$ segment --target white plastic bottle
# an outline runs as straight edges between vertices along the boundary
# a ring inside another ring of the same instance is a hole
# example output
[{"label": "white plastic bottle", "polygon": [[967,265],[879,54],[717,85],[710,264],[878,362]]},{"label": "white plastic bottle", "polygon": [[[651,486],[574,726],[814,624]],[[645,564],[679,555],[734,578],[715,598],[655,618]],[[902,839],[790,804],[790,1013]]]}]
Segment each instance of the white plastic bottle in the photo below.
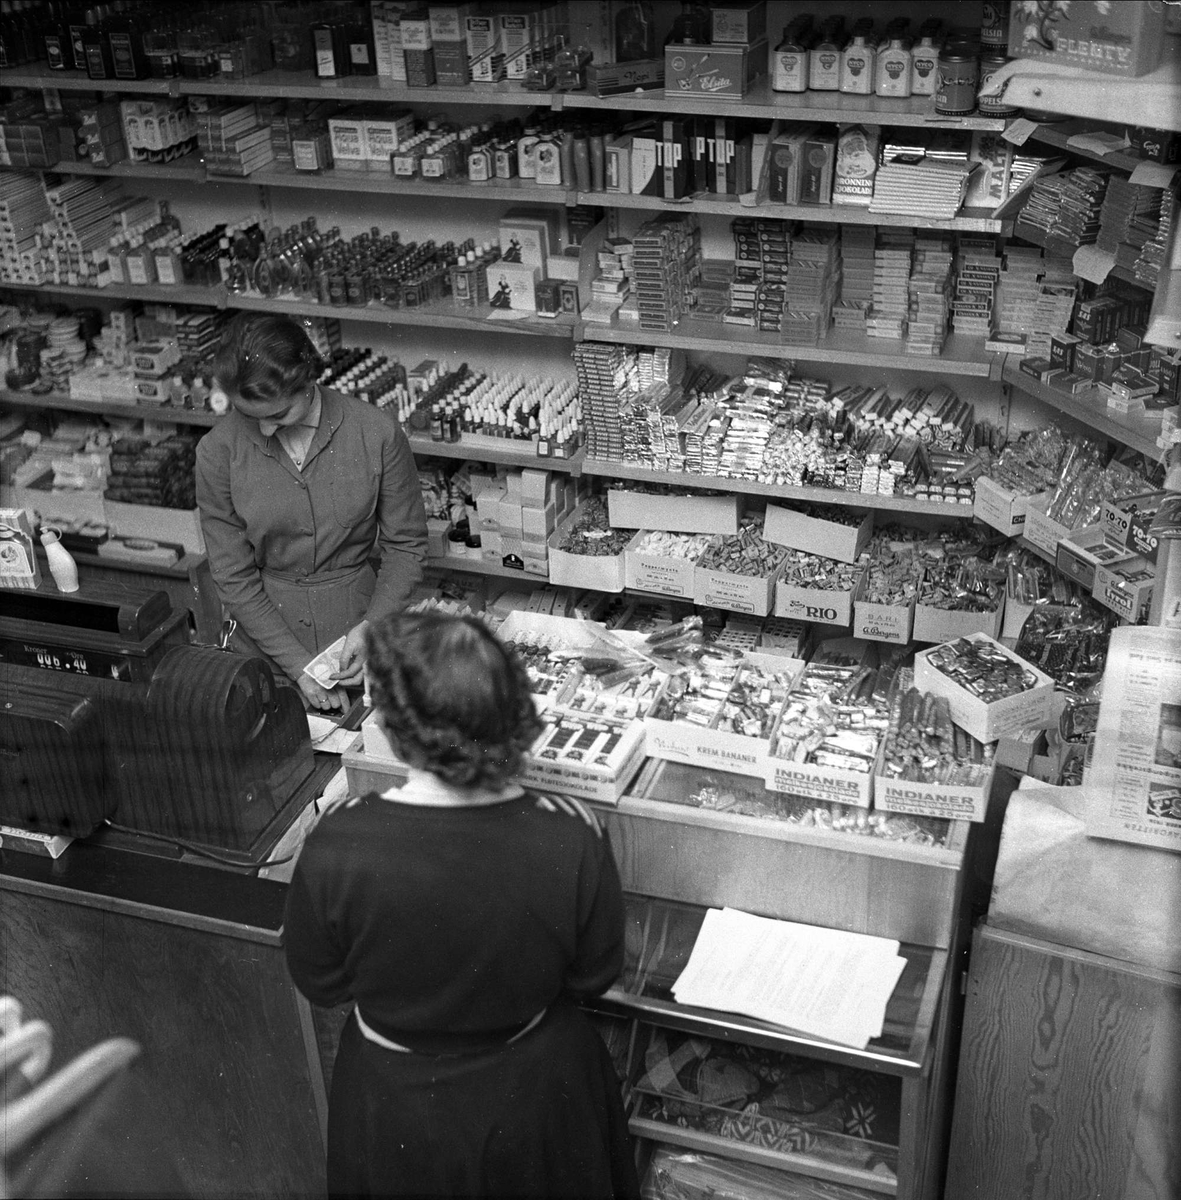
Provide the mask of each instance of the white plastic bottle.
[{"label": "white plastic bottle", "polygon": [[911,51],[911,95],[934,95],[938,78],[938,48],[929,37],[924,37]]},{"label": "white plastic bottle", "polygon": [[79,591],[79,575],[75,561],[60,541],[60,532],[53,529],[46,529],[41,534],[41,541],[45,549],[50,572],[59,590],[65,594]]}]

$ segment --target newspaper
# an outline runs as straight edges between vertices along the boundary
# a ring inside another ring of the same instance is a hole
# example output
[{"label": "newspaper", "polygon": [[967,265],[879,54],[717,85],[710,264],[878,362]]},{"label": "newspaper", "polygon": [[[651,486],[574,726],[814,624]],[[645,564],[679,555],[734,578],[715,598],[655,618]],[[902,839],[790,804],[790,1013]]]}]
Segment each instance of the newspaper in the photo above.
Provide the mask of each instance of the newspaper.
[{"label": "newspaper", "polygon": [[1110,641],[1093,754],[1085,785],[1088,795],[1086,828],[1088,835],[1138,843],[1181,853],[1181,630],[1124,626],[1113,631]]}]

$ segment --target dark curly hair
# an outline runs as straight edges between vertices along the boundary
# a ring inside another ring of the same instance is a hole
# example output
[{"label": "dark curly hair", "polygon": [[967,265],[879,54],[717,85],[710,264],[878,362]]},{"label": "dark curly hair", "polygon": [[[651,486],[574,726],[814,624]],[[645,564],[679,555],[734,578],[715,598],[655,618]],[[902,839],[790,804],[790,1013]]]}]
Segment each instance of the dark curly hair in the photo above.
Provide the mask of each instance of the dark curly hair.
[{"label": "dark curly hair", "polygon": [[519,770],[524,754],[543,729],[534,707],[527,673],[513,652],[477,619],[427,612],[391,615],[368,627],[366,665],[373,701],[385,722],[392,747],[409,765],[429,771],[454,786],[500,788]]},{"label": "dark curly hair", "polygon": [[322,364],[319,355],[302,327],[288,316],[239,313],[225,327],[213,365],[213,376],[237,406],[248,410],[260,405],[270,405],[303,391],[320,375]]}]

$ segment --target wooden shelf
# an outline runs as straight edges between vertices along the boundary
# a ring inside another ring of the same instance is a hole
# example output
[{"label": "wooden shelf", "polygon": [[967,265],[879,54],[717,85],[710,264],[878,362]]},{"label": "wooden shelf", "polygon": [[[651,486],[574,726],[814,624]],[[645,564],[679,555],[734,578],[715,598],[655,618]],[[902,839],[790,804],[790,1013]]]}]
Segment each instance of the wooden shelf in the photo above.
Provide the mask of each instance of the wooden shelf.
[{"label": "wooden shelf", "polygon": [[872,123],[880,125],[922,127],[939,129],[1001,131],[1007,124],[1006,118],[983,115],[948,117],[935,113],[933,99],[929,97],[891,99],[874,96],[857,96],[835,92],[777,93],[764,78],[756,83],[742,101],[691,97],[666,97],[661,89],[600,98],[584,93],[554,94],[554,109],[566,108],[603,110],[624,109],[634,112],[673,113],[684,115],[726,115],[738,117],[845,123]]},{"label": "wooden shelf", "polygon": [[185,425],[211,427],[219,420],[219,416],[211,412],[177,409],[169,405],[130,404],[111,401],[93,401],[77,399],[63,394],[36,395],[30,392],[0,388],[0,402],[25,408],[54,409],[99,415],[165,422]]},{"label": "wooden shelf", "polygon": [[919,500],[913,497],[872,495],[819,487],[770,484],[735,478],[655,470],[632,464],[586,457],[581,461],[581,474],[588,476],[598,476],[666,484],[671,486],[697,488],[735,492],[781,500],[799,500],[862,509],[874,509],[901,513],[951,518],[972,517],[972,506]]},{"label": "wooden shelf", "polygon": [[1076,396],[1054,389],[1020,370],[1018,355],[1007,355],[1002,372],[1003,381],[1023,392],[1079,420],[1098,432],[1156,461],[1163,459],[1165,452],[1155,443],[1161,429],[1161,422],[1123,416],[1111,412],[1102,393],[1095,386]]},{"label": "wooden shelf", "polygon": [[1104,155],[1068,145],[1068,140],[1078,134],[1099,132],[1124,133],[1123,127],[1112,127],[1100,121],[1072,119],[1057,123],[1041,123],[1029,137],[1033,139],[1064,151],[1129,173],[1144,160],[1131,151],[1119,151]]},{"label": "wooden shelf", "polygon": [[544,577],[523,571],[505,567],[499,563],[470,555],[449,555],[428,558],[425,565],[429,568],[442,569],[517,580],[524,579],[536,585],[548,584],[548,576]]},{"label": "wooden shelf", "polygon": [[98,167],[88,162],[74,161],[62,161],[49,168],[42,168],[40,172],[68,175],[142,179],[163,182],[203,182],[207,179],[205,167],[195,152],[169,163],[136,162],[128,160],[106,167]]},{"label": "wooden shelf", "polygon": [[1004,232],[1012,223],[992,217],[990,209],[965,209],[955,218],[945,219],[873,213],[866,207],[833,204],[823,205],[792,205],[765,203],[760,205],[745,203],[739,196],[714,196],[702,194],[681,200],[669,200],[654,196],[607,192],[579,192],[576,196],[578,203],[612,208],[714,214],[735,217],[747,215],[761,219],[801,220],[821,224],[850,224],[973,232]]},{"label": "wooden shelf", "polygon": [[474,183],[466,179],[439,181],[400,179],[388,171],[333,170],[320,174],[281,168],[267,168],[243,177],[207,175],[208,182],[248,184],[286,188],[371,193],[393,196],[420,196],[485,201],[515,202],[528,201],[567,205],[575,203],[575,193],[570,189],[536,184],[526,180],[491,180],[485,183]]},{"label": "wooden shelf", "polygon": [[633,345],[670,347],[716,354],[759,355],[804,362],[839,363],[928,373],[998,379],[1002,356],[989,354],[984,349],[984,337],[953,333],[948,339],[942,356],[934,357],[906,354],[903,339],[870,338],[860,333],[833,328],[817,347],[786,344],[775,335],[750,328],[703,321],[691,317],[684,319],[673,333],[642,329],[638,325],[608,326],[581,322],[576,333],[576,339]]},{"label": "wooden shelf", "polygon": [[666,97],[662,89],[600,97],[583,92],[532,92],[512,83],[447,87],[414,88],[376,76],[351,76],[336,80],[317,79],[304,72],[268,71],[240,80],[93,80],[79,72],[27,67],[5,71],[3,83],[9,87],[55,88],[63,90],[144,92],[157,94],[322,99],[332,98],[355,102],[506,107],[607,110],[805,120],[943,129],[1001,131],[1007,119],[979,114],[948,118],[935,112],[932,98],[916,97],[895,100],[873,96],[854,96],[833,92],[775,93],[765,79],[758,82],[741,101],[705,98]]},{"label": "wooden shelf", "polygon": [[434,441],[420,434],[413,434],[408,439],[413,453],[426,457],[437,457],[495,463],[508,466],[561,472],[577,476],[582,473],[583,452],[579,451],[570,459],[539,457],[531,447],[527,448],[519,442],[504,439],[501,446],[490,446],[482,440],[478,445],[463,439],[454,443]]},{"label": "wooden shelf", "polygon": [[493,310],[486,305],[469,311],[474,315],[466,315],[466,311],[448,304],[406,308],[390,308],[378,303],[361,306],[334,306],[282,297],[272,298],[231,293],[227,295],[224,307],[233,309],[282,313],[388,325],[422,326],[466,330],[470,332],[496,334],[510,333],[570,340],[575,324],[572,318],[561,316],[551,319],[525,318],[520,320],[498,321],[489,319]]},{"label": "wooden shelf", "polygon": [[115,284],[101,288],[54,284],[35,285],[0,281],[0,289],[59,295],[83,296],[93,299],[135,299],[174,304],[188,304],[227,309],[270,312],[390,325],[418,326],[461,329],[475,333],[512,334],[570,339],[574,330],[573,318],[562,315],[551,319],[539,318],[501,321],[489,319],[494,311],[487,305],[471,310],[463,310],[448,304],[426,306],[419,308],[390,308],[375,302],[365,306],[333,306],[286,297],[268,297],[246,294],[228,293],[220,287]]}]

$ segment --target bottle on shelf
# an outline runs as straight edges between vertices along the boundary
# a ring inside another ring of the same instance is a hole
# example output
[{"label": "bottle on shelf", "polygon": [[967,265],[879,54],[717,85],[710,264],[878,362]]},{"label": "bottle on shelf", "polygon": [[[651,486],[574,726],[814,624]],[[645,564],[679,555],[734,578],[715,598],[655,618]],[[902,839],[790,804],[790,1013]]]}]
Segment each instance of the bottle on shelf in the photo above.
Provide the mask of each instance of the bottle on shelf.
[{"label": "bottle on shelf", "polygon": [[875,54],[873,48],[868,44],[865,36],[859,34],[854,36],[841,54],[840,75],[840,92],[848,94],[868,95],[873,94],[875,87]]},{"label": "bottle on shelf", "polygon": [[41,533],[40,538],[45,550],[50,572],[59,591],[63,593],[73,593],[79,591],[79,577],[77,565],[74,559],[61,543],[61,535],[59,530],[48,528]]},{"label": "bottle on shelf", "polygon": [[818,41],[809,51],[808,90],[825,91],[839,91],[841,54],[839,49],[843,43],[843,19],[839,17],[825,19]]},{"label": "bottle on shelf", "polygon": [[782,39],[774,52],[771,87],[774,91],[790,93],[801,93],[808,90],[809,65],[809,51],[808,46],[813,20],[811,14],[802,14],[791,21],[784,29]]},{"label": "bottle on shelf", "polygon": [[910,91],[912,95],[925,96],[932,96],[936,89],[938,77],[938,59],[939,51],[931,35],[924,35],[911,51],[911,72]]},{"label": "bottle on shelf", "polygon": [[695,0],[682,0],[681,13],[674,18],[670,31],[665,41],[665,45],[675,44],[694,45],[708,45],[711,37],[711,16],[708,8]]},{"label": "bottle on shelf", "polygon": [[905,98],[911,94],[911,77],[912,69],[911,54],[900,37],[894,37],[878,53],[875,71],[875,91],[878,96],[894,98]]}]

